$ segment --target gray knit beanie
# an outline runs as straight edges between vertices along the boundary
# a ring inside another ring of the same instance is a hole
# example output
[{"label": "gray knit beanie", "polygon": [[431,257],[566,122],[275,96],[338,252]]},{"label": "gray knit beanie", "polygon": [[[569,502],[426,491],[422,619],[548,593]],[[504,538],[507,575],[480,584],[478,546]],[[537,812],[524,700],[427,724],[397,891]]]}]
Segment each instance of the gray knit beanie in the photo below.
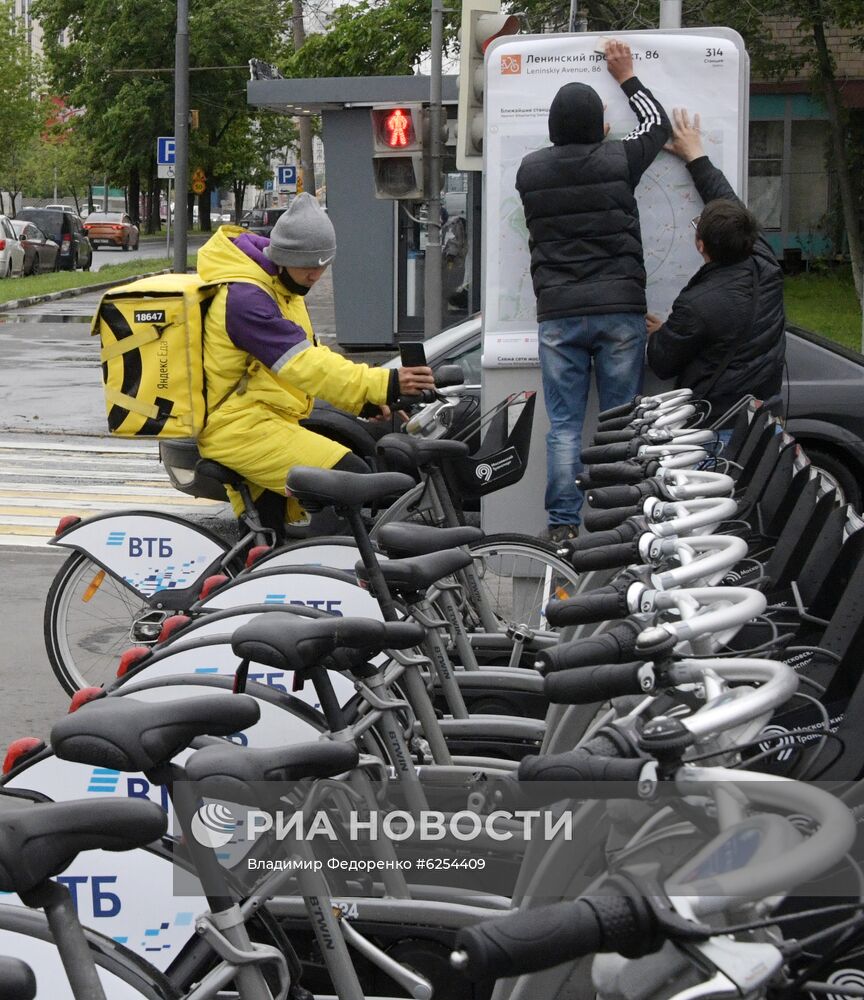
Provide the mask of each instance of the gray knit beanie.
[{"label": "gray knit beanie", "polygon": [[311,194],[305,192],[298,195],[276,222],[271,232],[269,245],[264,250],[264,255],[276,265],[300,268],[313,268],[322,267],[332,262],[336,252],[336,241],[334,228],[328,216]]}]

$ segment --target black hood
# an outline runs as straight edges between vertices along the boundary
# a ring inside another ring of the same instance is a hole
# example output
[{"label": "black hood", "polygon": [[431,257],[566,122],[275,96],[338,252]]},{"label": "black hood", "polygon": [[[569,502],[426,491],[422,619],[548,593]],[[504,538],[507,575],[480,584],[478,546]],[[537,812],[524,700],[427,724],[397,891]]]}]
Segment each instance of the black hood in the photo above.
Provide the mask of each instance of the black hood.
[{"label": "black hood", "polygon": [[574,82],[565,85],[559,89],[550,106],[548,122],[550,140],[555,145],[600,143],[604,138],[604,111],[603,104],[599,96],[593,88],[585,84]]}]

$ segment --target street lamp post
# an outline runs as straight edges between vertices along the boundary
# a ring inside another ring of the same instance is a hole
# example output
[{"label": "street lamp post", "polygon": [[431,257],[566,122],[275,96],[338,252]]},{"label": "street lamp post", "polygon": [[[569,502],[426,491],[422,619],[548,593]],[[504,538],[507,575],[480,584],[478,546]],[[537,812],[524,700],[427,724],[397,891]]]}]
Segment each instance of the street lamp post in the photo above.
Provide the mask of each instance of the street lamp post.
[{"label": "street lamp post", "polygon": [[187,207],[189,180],[189,48],[188,21],[188,0],[177,0],[177,19],[175,49],[175,220],[173,272],[185,274],[187,266],[187,240],[188,226]]}]

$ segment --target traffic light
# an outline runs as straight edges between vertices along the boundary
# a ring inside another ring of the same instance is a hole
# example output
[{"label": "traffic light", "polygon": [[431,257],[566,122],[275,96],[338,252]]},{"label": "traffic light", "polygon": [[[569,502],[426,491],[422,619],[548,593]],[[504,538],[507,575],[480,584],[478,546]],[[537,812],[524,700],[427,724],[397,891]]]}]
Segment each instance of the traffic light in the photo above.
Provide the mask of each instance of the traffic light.
[{"label": "traffic light", "polygon": [[501,0],[463,0],[460,36],[461,40],[456,161],[458,170],[482,170],[482,153],[484,122],[483,114],[484,68],[484,52],[495,38],[518,33],[521,24],[517,16],[500,13]]},{"label": "traffic light", "polygon": [[411,200],[423,200],[425,196],[423,150],[424,119],[422,104],[376,105],[371,110],[373,133],[373,166],[376,197],[382,199]]}]

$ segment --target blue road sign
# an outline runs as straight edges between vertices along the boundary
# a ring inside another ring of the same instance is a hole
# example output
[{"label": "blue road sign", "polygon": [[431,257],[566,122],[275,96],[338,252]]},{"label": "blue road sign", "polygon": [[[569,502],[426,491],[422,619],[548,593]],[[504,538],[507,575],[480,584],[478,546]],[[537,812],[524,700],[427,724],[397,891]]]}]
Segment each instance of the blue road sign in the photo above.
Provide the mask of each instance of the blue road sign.
[{"label": "blue road sign", "polygon": [[274,183],[272,179],[266,179],[264,185],[264,190],[268,192],[272,192],[274,188]]},{"label": "blue road sign", "polygon": [[283,165],[277,167],[277,174],[278,186],[283,187],[296,186],[297,178],[297,169],[296,165]]},{"label": "blue road sign", "polygon": [[163,136],[157,138],[157,165],[175,165],[175,137],[171,136]]}]

